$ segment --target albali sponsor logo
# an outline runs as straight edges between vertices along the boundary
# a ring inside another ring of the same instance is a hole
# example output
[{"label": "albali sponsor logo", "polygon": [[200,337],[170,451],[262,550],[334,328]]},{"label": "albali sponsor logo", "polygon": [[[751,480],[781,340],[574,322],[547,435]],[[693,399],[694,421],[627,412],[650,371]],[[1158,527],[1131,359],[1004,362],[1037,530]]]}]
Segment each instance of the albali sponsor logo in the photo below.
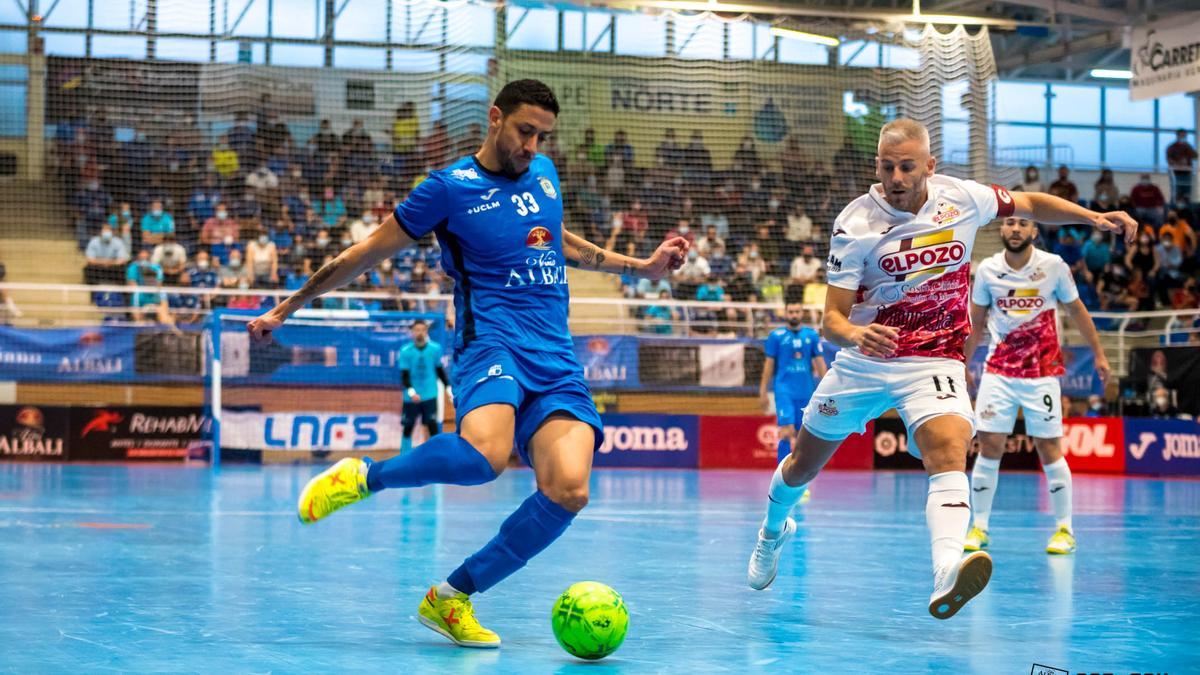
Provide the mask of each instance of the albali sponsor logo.
[{"label": "albali sponsor logo", "polygon": [[0,455],[53,456],[62,457],[64,444],[62,438],[46,438],[44,416],[41,410],[35,407],[24,407],[17,411],[15,419],[15,428],[10,436],[0,436]]},{"label": "albali sponsor logo", "polygon": [[656,426],[604,426],[604,441],[599,451],[605,455],[615,450],[621,452],[686,452],[689,447],[688,439],[683,428],[675,426],[666,427]]}]

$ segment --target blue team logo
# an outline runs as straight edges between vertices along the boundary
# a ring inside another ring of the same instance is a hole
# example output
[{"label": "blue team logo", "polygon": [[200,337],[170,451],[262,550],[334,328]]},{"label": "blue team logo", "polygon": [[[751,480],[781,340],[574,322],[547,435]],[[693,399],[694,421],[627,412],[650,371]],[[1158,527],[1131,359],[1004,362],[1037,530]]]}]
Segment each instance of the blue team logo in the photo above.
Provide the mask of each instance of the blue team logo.
[{"label": "blue team logo", "polygon": [[548,197],[552,199],[557,199],[557,193],[553,184],[547,177],[542,176],[538,178],[538,182],[546,195]]},{"label": "blue team logo", "polygon": [[549,250],[554,237],[546,227],[538,226],[531,229],[527,235],[526,242],[527,247],[539,250]]}]

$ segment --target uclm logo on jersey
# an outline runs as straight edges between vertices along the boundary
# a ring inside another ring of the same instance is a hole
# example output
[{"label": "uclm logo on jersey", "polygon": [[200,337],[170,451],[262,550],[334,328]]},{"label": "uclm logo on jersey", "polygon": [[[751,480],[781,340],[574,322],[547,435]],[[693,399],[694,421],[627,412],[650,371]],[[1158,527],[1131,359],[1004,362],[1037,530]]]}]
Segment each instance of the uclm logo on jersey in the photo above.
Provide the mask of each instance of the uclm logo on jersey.
[{"label": "uclm logo on jersey", "polygon": [[526,247],[533,248],[539,250],[546,250],[550,249],[553,237],[549,230],[544,227],[538,226],[531,229],[528,234],[526,240]]},{"label": "uclm logo on jersey", "polygon": [[954,230],[948,230],[928,235],[901,240],[899,250],[882,256],[879,261],[880,268],[897,281],[903,281],[914,275],[925,274],[938,274],[965,261],[968,248],[964,243],[953,238]]},{"label": "uclm logo on jersey", "polygon": [[1037,289],[1011,289],[1008,294],[997,299],[996,308],[1011,315],[1026,315],[1041,310],[1045,305],[1046,299],[1037,295]]}]

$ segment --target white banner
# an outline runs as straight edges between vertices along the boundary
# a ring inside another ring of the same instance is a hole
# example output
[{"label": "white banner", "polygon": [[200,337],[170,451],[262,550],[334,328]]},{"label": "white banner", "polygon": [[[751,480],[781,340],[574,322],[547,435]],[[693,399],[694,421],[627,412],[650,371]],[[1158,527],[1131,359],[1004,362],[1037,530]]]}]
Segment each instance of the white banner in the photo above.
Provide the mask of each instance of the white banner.
[{"label": "white banner", "polygon": [[[220,438],[222,448],[261,450],[335,450],[344,451],[399,450],[402,435],[401,416],[395,413],[339,413],[317,412],[273,413],[224,411],[220,421]],[[418,424],[414,434],[414,446],[423,441],[425,436],[423,426]]]},{"label": "white banner", "polygon": [[1172,16],[1169,20],[1134,28],[1132,33],[1131,56],[1131,69],[1133,74],[1130,84],[1131,99],[1135,101],[1200,90],[1200,12],[1187,12]]},{"label": "white banner", "polygon": [[704,387],[740,387],[745,384],[744,361],[744,345],[740,343],[731,344],[703,344],[699,346],[700,374],[700,385]]}]

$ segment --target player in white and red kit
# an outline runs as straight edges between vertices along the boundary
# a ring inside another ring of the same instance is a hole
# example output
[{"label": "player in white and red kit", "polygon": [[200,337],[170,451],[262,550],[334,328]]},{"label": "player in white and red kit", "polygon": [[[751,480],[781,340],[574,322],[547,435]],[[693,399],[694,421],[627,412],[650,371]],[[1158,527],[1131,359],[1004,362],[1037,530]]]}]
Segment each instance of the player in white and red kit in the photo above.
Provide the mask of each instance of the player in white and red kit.
[{"label": "player in white and red kit", "polygon": [[1105,230],[1123,231],[1128,239],[1136,233],[1136,222],[1122,212],[1099,214],[1062,199],[1039,193],[1009,193],[1002,188],[936,175],[927,129],[913,120],[897,120],[882,127],[875,172],[881,182],[847,206],[834,222],[828,267],[828,291],[822,325],[823,336],[843,348],[809,401],[793,452],[779,464],[771,481],[767,512],[747,571],[750,586],[765,589],[775,577],[783,544],[797,529],[788,512],[846,436],[864,430],[868,421],[894,407],[910,430],[909,451],[921,458],[930,477],[925,513],[932,540],[934,586],[928,609],[936,618],[947,619],[983,589],[991,575],[991,559],[983,550],[963,557],[963,544],[970,520],[970,485],[965,472],[966,451],[973,435],[973,416],[966,387],[962,345],[969,331],[969,258],[977,230],[997,217],[1019,215],[1050,224],[1088,223]]},{"label": "player in white and red kit", "polygon": [[984,320],[991,338],[986,363],[976,399],[975,416],[980,449],[972,474],[974,522],[965,542],[965,551],[977,551],[989,547],[988,524],[1006,439],[1012,431],[1019,407],[1023,410],[1027,435],[1033,437],[1047,480],[1058,528],[1045,549],[1051,554],[1066,554],[1076,550],[1071,521],[1072,480],[1062,449],[1063,415],[1058,377],[1065,372],[1056,323],[1056,307],[1061,303],[1094,353],[1096,370],[1105,384],[1111,371],[1088,311],[1080,299],[1069,268],[1059,256],[1032,247],[1038,231],[1033,221],[1009,216],[1002,224],[1000,234],[1005,250],[985,259],[978,268],[971,299],[972,333],[965,343],[965,354],[969,359],[982,339]]}]

